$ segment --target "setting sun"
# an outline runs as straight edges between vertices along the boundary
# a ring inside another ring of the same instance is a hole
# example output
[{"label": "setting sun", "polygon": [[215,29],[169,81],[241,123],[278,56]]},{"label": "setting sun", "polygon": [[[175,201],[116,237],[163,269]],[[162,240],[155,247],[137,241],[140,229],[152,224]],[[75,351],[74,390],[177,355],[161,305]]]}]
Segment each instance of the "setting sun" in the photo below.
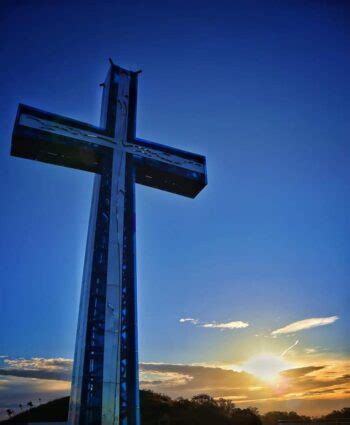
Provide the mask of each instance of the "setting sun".
[{"label": "setting sun", "polygon": [[256,376],[257,377],[266,381],[274,381],[278,379],[279,373],[292,367],[294,367],[282,357],[271,354],[260,354],[250,358],[242,366],[242,370],[243,370]]}]

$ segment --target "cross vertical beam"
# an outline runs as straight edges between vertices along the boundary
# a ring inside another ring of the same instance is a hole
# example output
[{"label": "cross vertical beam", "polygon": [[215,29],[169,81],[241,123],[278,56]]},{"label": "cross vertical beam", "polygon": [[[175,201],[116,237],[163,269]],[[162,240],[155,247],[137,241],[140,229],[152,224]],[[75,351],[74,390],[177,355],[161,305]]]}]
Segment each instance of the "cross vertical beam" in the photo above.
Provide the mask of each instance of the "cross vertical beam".
[{"label": "cross vertical beam", "polygon": [[136,138],[137,73],[120,68],[112,63],[104,85],[100,128],[95,126],[23,105],[19,106],[12,138],[11,154],[15,156],[88,171],[96,173],[95,177],[83,277],[73,370],[69,417],[69,425],[140,425],[137,335],[135,220],[135,183],[193,198],[207,185],[205,158],[200,155]]},{"label": "cross vertical beam", "polygon": [[[100,174],[95,178],[95,196],[92,207],[91,231],[93,241],[87,249],[85,266],[87,278],[91,281],[83,286],[81,298],[86,298],[79,321],[73,376],[69,420],[71,424],[116,424],[139,425],[139,398],[137,341],[135,247],[135,168],[133,155],[116,149],[105,154],[102,162]],[[135,138],[136,76],[119,68],[112,66],[104,84],[103,103],[101,118],[101,125],[117,144],[122,145]]]},{"label": "cross vertical beam", "polygon": [[139,375],[138,352],[137,323],[137,297],[136,274],[136,220],[135,197],[135,168],[132,156],[127,153],[126,164],[125,190],[124,231],[123,254],[122,298],[121,312],[121,330],[120,353],[120,423],[131,424],[135,425],[139,423]]}]

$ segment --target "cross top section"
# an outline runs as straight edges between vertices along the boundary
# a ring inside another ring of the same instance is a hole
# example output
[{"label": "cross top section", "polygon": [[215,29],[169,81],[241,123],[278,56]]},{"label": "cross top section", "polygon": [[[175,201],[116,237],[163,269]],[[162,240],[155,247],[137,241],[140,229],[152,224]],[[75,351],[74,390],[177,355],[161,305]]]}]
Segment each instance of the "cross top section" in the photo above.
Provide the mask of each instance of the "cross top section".
[{"label": "cross top section", "polygon": [[102,160],[106,152],[110,150],[119,150],[133,155],[136,168],[136,182],[148,186],[194,198],[206,184],[206,168],[205,157],[200,155],[152,142],[136,137],[137,80],[139,72],[130,71],[111,63],[107,76],[103,84],[102,110],[100,127],[55,114],[46,112],[26,105],[19,105],[18,111],[13,133],[12,155],[79,169],[100,173]]}]

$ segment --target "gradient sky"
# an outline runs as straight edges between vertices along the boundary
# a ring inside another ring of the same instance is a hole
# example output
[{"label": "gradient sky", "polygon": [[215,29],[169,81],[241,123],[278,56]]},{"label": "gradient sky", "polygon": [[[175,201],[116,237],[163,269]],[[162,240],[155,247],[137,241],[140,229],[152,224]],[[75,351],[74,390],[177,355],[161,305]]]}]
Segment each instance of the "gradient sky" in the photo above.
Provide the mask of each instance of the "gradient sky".
[{"label": "gradient sky", "polygon": [[[23,367],[18,358],[72,359],[93,178],[91,174],[9,156],[11,135],[18,102],[94,124],[99,122],[101,87],[108,68],[108,58],[131,70],[144,69],[139,79],[137,136],[207,156],[209,184],[195,201],[141,186],[137,187],[137,248],[140,360],[145,363],[224,365],[240,371],[249,359],[264,352],[276,356],[298,342],[286,355],[300,368],[316,364],[313,356],[322,356],[322,362],[339,362],[340,377],[350,357],[349,320],[350,147],[349,143],[350,101],[350,5],[345,1],[273,1],[243,0],[111,1],[2,0],[0,14],[0,73],[1,89],[0,120],[1,135],[0,152],[1,233],[0,246],[0,353],[4,367]],[[292,323],[311,318],[310,329],[271,333]],[[250,326],[221,330],[219,324],[242,321]],[[329,324],[320,327],[320,318],[327,318]],[[181,318],[192,318],[196,321],[179,323]]]}]

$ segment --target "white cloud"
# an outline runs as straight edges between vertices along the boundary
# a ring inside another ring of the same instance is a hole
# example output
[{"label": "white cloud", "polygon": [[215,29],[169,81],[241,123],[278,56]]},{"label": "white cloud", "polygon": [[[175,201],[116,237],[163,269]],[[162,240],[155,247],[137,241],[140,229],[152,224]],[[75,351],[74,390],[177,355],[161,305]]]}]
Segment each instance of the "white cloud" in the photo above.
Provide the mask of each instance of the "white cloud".
[{"label": "white cloud", "polygon": [[160,384],[163,388],[174,387],[181,385],[185,385],[194,378],[190,375],[176,372],[162,371],[157,370],[156,365],[152,365],[156,368],[153,370],[143,370],[141,363],[140,378],[140,382],[141,388],[149,388],[155,386],[160,386]]},{"label": "white cloud", "polygon": [[12,359],[7,358],[4,361],[10,368],[19,370],[22,369],[28,370],[55,371],[63,371],[70,370],[72,366],[72,360],[63,358],[39,358],[34,358],[26,359],[22,358]]},{"label": "white cloud", "polygon": [[287,334],[297,332],[302,330],[309,329],[316,327],[328,325],[333,323],[340,318],[337,316],[329,316],[331,317],[315,318],[311,318],[298,321],[289,324],[272,332],[271,335]]},{"label": "white cloud", "polygon": [[207,323],[200,325],[201,327],[208,328],[212,328],[224,330],[230,329],[228,330],[236,329],[245,328],[249,326],[249,323],[241,321],[232,321],[228,322],[224,322],[220,323],[215,322]]},{"label": "white cloud", "polygon": [[190,318],[181,318],[180,317],[179,322],[182,323],[188,322],[196,325],[199,322],[198,319]]},{"label": "white cloud", "polygon": [[22,358],[6,358],[3,362],[6,367],[0,367],[0,376],[8,376],[49,380],[63,380],[70,381],[72,369],[72,360],[63,358],[43,358],[35,357],[30,359]]},{"label": "white cloud", "polygon": [[197,319],[192,318],[188,317],[190,318],[183,318],[179,319],[180,324],[181,323],[190,323],[199,327],[216,329],[225,330],[229,330],[236,329],[245,328],[249,326],[249,323],[241,321],[218,322],[212,321],[214,322],[209,322],[205,323],[201,322]]}]

